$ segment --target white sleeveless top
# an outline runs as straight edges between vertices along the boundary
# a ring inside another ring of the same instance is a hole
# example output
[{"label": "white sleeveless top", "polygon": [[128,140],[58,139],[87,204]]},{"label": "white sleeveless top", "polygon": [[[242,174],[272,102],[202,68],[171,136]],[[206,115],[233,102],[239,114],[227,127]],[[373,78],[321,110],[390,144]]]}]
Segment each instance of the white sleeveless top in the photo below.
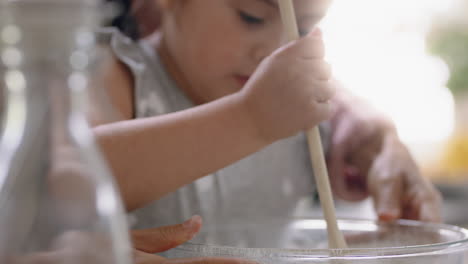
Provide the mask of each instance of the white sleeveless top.
[{"label": "white sleeveless top", "polygon": [[[196,181],[161,199],[133,212],[134,228],[146,228],[164,225],[168,225],[183,221],[195,214],[201,215],[206,222],[228,218],[232,219],[241,218],[251,219],[269,217],[287,217],[293,215],[303,199],[310,199],[315,196],[315,187],[305,135],[301,134],[279,141],[250,156],[223,169]],[[113,53],[130,69],[135,81],[134,99],[136,118],[155,116],[189,108],[194,105],[177,86],[167,73],[157,53],[146,41],[135,42],[124,36],[116,30],[109,30],[107,33]]]}]

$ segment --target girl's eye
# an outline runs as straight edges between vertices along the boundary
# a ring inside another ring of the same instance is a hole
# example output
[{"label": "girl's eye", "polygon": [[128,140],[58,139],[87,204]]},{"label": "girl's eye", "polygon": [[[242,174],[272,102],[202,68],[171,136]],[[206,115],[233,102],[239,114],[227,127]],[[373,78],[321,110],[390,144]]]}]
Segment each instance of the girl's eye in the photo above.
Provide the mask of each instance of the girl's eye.
[{"label": "girl's eye", "polygon": [[300,38],[301,37],[303,37],[307,35],[310,31],[310,29],[299,29]]},{"label": "girl's eye", "polygon": [[257,17],[253,16],[242,11],[239,11],[239,15],[242,21],[246,23],[246,24],[253,25],[260,25],[264,23],[264,19]]}]

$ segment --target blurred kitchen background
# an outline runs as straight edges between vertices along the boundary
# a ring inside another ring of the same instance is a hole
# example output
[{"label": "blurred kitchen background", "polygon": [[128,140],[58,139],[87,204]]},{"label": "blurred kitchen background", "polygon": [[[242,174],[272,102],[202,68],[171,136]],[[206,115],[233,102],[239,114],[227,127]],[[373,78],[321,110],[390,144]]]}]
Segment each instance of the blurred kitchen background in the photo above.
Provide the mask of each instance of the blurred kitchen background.
[{"label": "blurred kitchen background", "polygon": [[435,182],[444,195],[444,218],[449,223],[468,226],[468,22],[468,0],[335,0],[329,13],[321,25],[325,34],[328,60],[332,63],[335,75],[350,89],[369,100],[376,107],[389,115],[396,123],[400,136],[409,146],[425,175]]}]

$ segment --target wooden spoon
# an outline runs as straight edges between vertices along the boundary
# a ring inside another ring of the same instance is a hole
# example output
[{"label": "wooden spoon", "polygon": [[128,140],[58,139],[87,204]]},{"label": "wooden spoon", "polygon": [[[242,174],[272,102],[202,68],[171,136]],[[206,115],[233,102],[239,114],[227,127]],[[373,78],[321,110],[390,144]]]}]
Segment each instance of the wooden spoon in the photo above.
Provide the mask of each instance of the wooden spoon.
[{"label": "wooden spoon", "polygon": [[[319,131],[318,127],[315,127],[308,131],[307,135],[313,168],[323,212],[327,225],[327,229],[329,240],[329,248],[348,248],[343,235],[338,228],[333,199],[326,165]],[[293,41],[299,39],[299,32],[292,0],[278,0],[282,19],[289,41]]]}]

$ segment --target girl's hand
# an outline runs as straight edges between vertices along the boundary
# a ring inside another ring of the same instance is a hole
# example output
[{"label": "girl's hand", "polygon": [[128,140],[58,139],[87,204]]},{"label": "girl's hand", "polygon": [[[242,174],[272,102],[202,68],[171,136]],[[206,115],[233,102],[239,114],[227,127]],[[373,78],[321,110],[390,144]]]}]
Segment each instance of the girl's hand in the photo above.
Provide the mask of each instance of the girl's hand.
[{"label": "girl's hand", "polygon": [[[133,230],[131,234],[134,245],[134,256],[133,263],[138,264],[253,264],[255,263],[244,260],[229,258],[201,258],[179,259],[167,259],[154,254],[168,250],[188,241],[194,237],[199,231],[201,227],[201,217],[195,216],[181,224],[157,228],[141,230]],[[59,264],[82,263],[110,263],[109,253],[106,249],[109,243],[98,236],[83,232],[68,232],[60,236],[56,241],[56,246],[51,252],[43,252],[15,258],[8,262],[8,264]]]},{"label": "girl's hand", "polygon": [[441,220],[441,198],[439,193],[427,179],[423,177],[405,145],[399,139],[395,128],[390,120],[361,100],[341,90],[335,100],[338,106],[331,121],[332,127],[332,134],[331,147],[328,159],[331,184],[336,195],[342,199],[354,201],[361,200],[370,195],[373,199],[379,219],[389,221],[402,218],[437,222]]},{"label": "girl's hand", "polygon": [[416,164],[408,150],[398,138],[396,135],[387,135],[384,140],[381,152],[375,158],[369,171],[368,178],[368,189],[374,201],[375,208],[378,215],[381,220],[390,221],[400,218],[436,222],[441,222],[441,196],[429,180],[422,176]]},{"label": "girl's hand", "polygon": [[320,31],[317,29],[302,39],[291,43],[281,48],[265,59],[259,66],[254,74],[241,92],[250,117],[260,136],[267,140],[272,141],[288,137],[317,125],[322,121],[330,117],[332,112],[329,102],[335,92],[334,87],[331,83],[331,70],[329,64],[324,61],[324,46]]},{"label": "girl's hand", "polygon": [[135,258],[135,264],[256,264],[253,262],[239,259],[229,258],[210,258],[206,257],[200,258],[174,259],[167,259],[154,254],[168,250],[186,242],[193,238],[197,234],[201,227],[201,219],[199,216],[195,216],[182,224],[158,228],[132,231],[132,234],[135,250],[134,254]]}]

